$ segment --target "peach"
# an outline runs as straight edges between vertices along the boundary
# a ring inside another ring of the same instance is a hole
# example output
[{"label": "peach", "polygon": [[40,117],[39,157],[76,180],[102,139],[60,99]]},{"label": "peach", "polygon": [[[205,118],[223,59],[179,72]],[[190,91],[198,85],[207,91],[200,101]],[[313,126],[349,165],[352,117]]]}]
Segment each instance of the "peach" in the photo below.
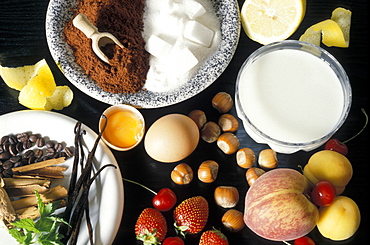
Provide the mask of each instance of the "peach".
[{"label": "peach", "polygon": [[259,177],[250,188],[246,194],[245,203],[244,221],[251,230],[260,236],[267,239],[277,241],[282,241],[293,240],[303,236],[310,232],[316,225],[319,215],[317,207],[305,196],[312,186],[308,179],[296,170],[284,168],[279,168],[267,172]]},{"label": "peach", "polygon": [[337,196],[331,205],[324,207],[320,207],[319,212],[319,219],[317,225],[318,229],[323,236],[330,239],[335,241],[339,241],[347,239],[351,237],[357,230],[359,226],[360,222],[360,213],[359,209],[357,205],[351,198],[344,196]]},{"label": "peach", "polygon": [[308,162],[304,168],[303,174],[314,184],[321,180],[326,180],[331,182],[335,186],[337,195],[339,195],[344,191],[345,187],[348,183],[352,177],[353,173],[352,166],[349,160],[343,155],[337,152],[329,150],[323,150],[318,152],[317,152],[311,156]]}]

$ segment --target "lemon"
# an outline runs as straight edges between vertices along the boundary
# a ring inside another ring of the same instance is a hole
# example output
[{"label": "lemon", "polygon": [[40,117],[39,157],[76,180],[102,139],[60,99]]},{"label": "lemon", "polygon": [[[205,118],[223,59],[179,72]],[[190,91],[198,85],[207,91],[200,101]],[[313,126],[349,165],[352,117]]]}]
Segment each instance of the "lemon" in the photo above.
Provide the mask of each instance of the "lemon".
[{"label": "lemon", "polygon": [[241,19],[243,28],[248,37],[255,41],[264,45],[277,41],[284,40],[293,34],[299,26],[304,17],[306,8],[306,1],[304,0],[246,0],[242,6],[241,15]]},{"label": "lemon", "polygon": [[70,105],[73,98],[73,91],[67,86],[56,86],[56,84],[51,70],[46,61],[43,59],[36,63],[35,65],[18,67],[0,67],[0,74],[6,84],[10,87],[20,91],[18,99],[19,103],[31,109],[40,110],[60,110]]},{"label": "lemon", "polygon": [[4,67],[0,65],[0,74],[2,77],[4,81],[9,87],[20,91],[28,82],[35,74],[35,72],[37,72],[39,68],[44,66],[47,65],[45,59],[43,59],[33,65],[28,65],[20,67]]},{"label": "lemon", "polygon": [[73,99],[73,93],[71,89],[67,86],[57,86],[52,96],[51,96],[45,99],[47,100],[46,108],[51,108],[56,110],[60,110],[70,105]]},{"label": "lemon", "polygon": [[18,97],[19,103],[31,109],[38,110],[51,110],[50,106],[47,106],[47,102],[46,97],[42,96],[39,91],[32,86],[26,85],[20,92]]},{"label": "lemon", "polygon": [[338,7],[332,13],[331,19],[325,20],[313,25],[306,30],[299,40],[312,43],[320,47],[320,40],[322,34],[322,41],[326,46],[330,47],[334,46],[339,47],[349,47],[349,34],[351,18],[351,11]]},{"label": "lemon", "polygon": [[352,12],[343,8],[339,7],[332,12],[332,14],[331,19],[337,23],[341,29],[346,43],[346,47],[350,46],[349,45],[350,28]]}]

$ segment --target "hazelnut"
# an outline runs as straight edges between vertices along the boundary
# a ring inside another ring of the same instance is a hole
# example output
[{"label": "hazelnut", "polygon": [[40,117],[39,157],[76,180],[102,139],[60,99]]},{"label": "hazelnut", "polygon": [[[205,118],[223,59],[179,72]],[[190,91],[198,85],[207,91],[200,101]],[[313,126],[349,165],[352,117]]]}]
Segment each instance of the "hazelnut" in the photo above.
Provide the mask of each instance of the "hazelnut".
[{"label": "hazelnut", "polygon": [[218,121],[218,124],[223,132],[233,132],[237,130],[239,126],[239,124],[237,120],[233,115],[229,114],[225,114],[221,115]]},{"label": "hazelnut", "polygon": [[202,139],[208,143],[212,143],[216,141],[220,135],[221,134],[221,130],[219,126],[214,122],[210,121],[206,123],[201,130],[200,135]]},{"label": "hazelnut", "polygon": [[252,185],[257,179],[258,178],[263,174],[266,172],[264,170],[260,168],[252,167],[253,168],[249,168],[246,173],[246,179],[249,185],[249,186],[253,186]]},{"label": "hazelnut", "polygon": [[205,183],[210,183],[214,182],[217,177],[219,168],[219,166],[217,162],[210,160],[206,160],[208,161],[204,161],[199,167],[198,172],[198,176],[199,180]]},{"label": "hazelnut", "polygon": [[207,121],[207,119],[205,113],[201,110],[194,110],[190,112],[188,116],[195,122],[198,127],[198,129],[201,129]]},{"label": "hazelnut", "polygon": [[229,111],[232,107],[233,106],[233,102],[232,98],[229,93],[223,92],[219,92],[213,97],[212,102],[212,106],[221,113],[225,113]]},{"label": "hazelnut", "polygon": [[222,217],[222,222],[226,229],[227,229],[231,232],[237,232],[244,228],[245,224],[243,218],[243,214],[239,211],[235,209],[231,209],[227,211],[226,211]]},{"label": "hazelnut", "polygon": [[233,133],[227,132],[220,135],[217,140],[217,144],[220,149],[226,154],[231,154],[235,153],[238,149],[240,145],[239,139],[233,134]]},{"label": "hazelnut", "polygon": [[237,164],[241,167],[246,169],[251,167],[255,164],[256,160],[255,154],[253,150],[249,148],[242,148],[237,151],[236,156]]},{"label": "hazelnut", "polygon": [[174,183],[181,185],[189,184],[192,181],[193,177],[193,173],[192,169],[188,164],[184,163],[180,163],[172,170],[171,174],[171,178]]},{"label": "hazelnut", "polygon": [[232,208],[236,206],[239,200],[239,193],[237,188],[232,186],[219,186],[215,189],[214,196],[216,204],[224,208]]},{"label": "hazelnut", "polygon": [[270,169],[277,167],[278,163],[277,155],[275,151],[271,149],[265,149],[260,152],[258,160],[259,165],[263,168]]}]

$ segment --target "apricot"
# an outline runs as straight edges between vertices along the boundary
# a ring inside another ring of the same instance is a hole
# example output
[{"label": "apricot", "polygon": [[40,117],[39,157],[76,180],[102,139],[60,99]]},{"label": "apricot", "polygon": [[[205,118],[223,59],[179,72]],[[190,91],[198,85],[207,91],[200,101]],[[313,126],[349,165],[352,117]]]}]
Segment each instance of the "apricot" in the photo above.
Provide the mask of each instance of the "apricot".
[{"label": "apricot", "polygon": [[317,224],[318,229],[323,236],[330,239],[335,241],[339,241],[347,239],[351,237],[357,230],[359,226],[361,217],[360,215],[360,211],[357,205],[351,198],[344,196],[337,196],[331,205],[319,208],[319,219]]},{"label": "apricot", "polygon": [[348,159],[343,155],[337,152],[329,150],[322,150],[312,155],[309,160],[306,166],[304,167],[303,174],[314,184],[321,180],[326,180],[331,182],[335,186],[337,195],[339,195],[344,191],[345,187],[348,183],[352,177],[353,173],[352,165]]}]

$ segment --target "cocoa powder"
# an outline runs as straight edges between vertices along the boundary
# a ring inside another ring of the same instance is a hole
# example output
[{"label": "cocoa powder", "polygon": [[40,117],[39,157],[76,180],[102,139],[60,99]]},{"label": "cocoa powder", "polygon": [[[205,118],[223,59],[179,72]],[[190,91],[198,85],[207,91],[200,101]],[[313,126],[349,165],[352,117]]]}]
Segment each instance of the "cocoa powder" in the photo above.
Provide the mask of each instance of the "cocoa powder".
[{"label": "cocoa powder", "polygon": [[[144,49],[145,43],[142,34],[144,26],[143,19],[145,0],[80,0],[78,4],[73,17],[67,24],[64,29],[64,34],[67,42],[71,46],[74,53],[76,62],[85,70],[87,75],[97,82],[98,86],[104,90],[113,93],[132,93],[140,91],[144,85],[149,67],[149,53]],[[84,35],[80,30],[73,26],[72,19],[79,13],[85,14],[90,21],[98,28],[99,32],[111,32],[125,47],[121,49],[118,45],[106,46],[103,50],[110,59],[108,64],[100,60],[95,54],[92,49],[91,40]]]}]

